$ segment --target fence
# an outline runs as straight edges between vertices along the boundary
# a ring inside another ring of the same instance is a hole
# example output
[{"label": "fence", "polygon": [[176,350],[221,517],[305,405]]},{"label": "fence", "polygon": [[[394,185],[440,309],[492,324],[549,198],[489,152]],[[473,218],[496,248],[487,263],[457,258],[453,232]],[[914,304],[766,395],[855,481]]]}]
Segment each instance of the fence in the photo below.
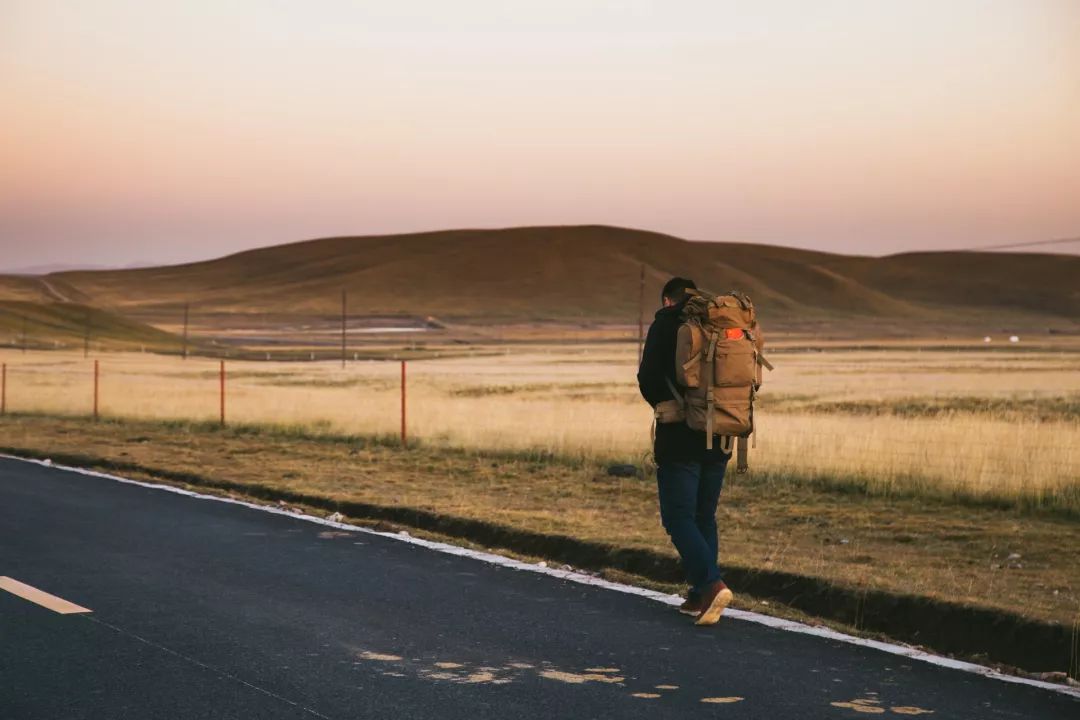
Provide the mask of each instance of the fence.
[{"label": "fence", "polygon": [[[579,347],[514,347],[484,356],[447,354],[412,361],[306,362],[229,361],[129,353],[84,360],[80,353],[0,353],[0,413],[29,412],[74,416],[197,420],[206,422],[286,425],[316,432],[397,437],[402,444],[415,440],[427,447],[448,446],[528,453],[532,457],[559,455],[595,460],[639,461],[648,450],[651,415],[632,382],[637,349],[628,344]],[[965,367],[951,357],[931,358],[893,352],[832,358],[819,353],[785,354],[767,383],[751,462],[755,470],[809,477],[821,482],[872,482],[885,487],[946,487],[968,494],[1077,503],[1080,468],[1080,400],[1069,404],[1068,397],[1080,398],[1080,357],[1054,354],[1022,361],[1010,355],[997,364]],[[891,401],[917,394],[931,399],[951,393],[961,399],[990,387],[1001,393],[1005,410],[958,412],[911,418],[888,413]],[[807,398],[860,397],[883,412],[867,414],[815,409]],[[1009,392],[1030,395],[1010,411]]]},{"label": "fence", "polygon": [[[222,359],[218,365],[218,381],[217,392],[219,425],[224,428],[227,424],[227,400],[228,390],[226,362]],[[92,392],[90,396],[90,416],[95,422],[101,418],[101,361],[95,358],[92,362]],[[406,384],[407,376],[406,371],[407,361],[401,360],[400,365],[400,438],[402,447],[407,447],[407,404],[406,400],[407,388]],[[0,363],[0,416],[8,415],[8,362]],[[24,409],[31,411],[41,409],[32,405]]]}]

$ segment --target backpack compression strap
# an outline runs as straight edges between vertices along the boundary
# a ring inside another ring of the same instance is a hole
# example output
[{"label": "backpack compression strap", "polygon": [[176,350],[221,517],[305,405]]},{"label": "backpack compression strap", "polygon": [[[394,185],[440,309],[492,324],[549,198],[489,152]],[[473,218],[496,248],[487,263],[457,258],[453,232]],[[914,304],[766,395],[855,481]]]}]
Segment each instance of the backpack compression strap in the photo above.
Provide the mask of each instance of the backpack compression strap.
[{"label": "backpack compression strap", "polygon": [[[731,455],[735,449],[736,439],[734,436],[721,436],[721,451],[726,454]],[[669,378],[664,378],[674,398],[685,411],[685,399],[679,391],[677,387]],[[655,432],[656,422],[654,418],[652,429],[652,440],[655,444]],[[743,462],[745,462],[745,451],[743,454]],[[711,450],[711,442],[707,448]]]},{"label": "backpack compression strap", "polygon": [[713,450],[713,445],[714,411],[715,401],[713,391],[715,352],[719,336],[717,332],[712,332],[706,357],[707,369],[707,400],[706,433],[706,450]]}]

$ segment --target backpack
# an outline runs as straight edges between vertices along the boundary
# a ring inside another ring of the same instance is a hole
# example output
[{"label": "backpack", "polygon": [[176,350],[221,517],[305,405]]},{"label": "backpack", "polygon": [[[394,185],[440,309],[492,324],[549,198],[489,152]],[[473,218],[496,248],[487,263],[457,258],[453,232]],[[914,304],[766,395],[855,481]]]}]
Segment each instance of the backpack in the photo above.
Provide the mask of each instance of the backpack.
[{"label": "backpack", "polygon": [[712,449],[714,435],[722,435],[722,449],[729,453],[736,442],[738,450],[737,473],[747,472],[748,439],[754,431],[754,400],[762,381],[762,367],[773,369],[762,353],[764,344],[752,302],[744,293],[733,291],[723,296],[688,289],[677,337],[675,370],[677,382],[685,392],[672,385],[671,389],[679,403],[688,426],[705,433],[706,449]]}]

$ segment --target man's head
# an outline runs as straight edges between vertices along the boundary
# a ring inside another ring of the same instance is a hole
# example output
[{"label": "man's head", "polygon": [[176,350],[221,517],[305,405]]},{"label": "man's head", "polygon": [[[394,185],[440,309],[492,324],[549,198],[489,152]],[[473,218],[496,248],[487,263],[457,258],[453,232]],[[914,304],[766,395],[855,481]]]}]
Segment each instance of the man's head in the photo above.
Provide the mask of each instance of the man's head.
[{"label": "man's head", "polygon": [[674,277],[665,284],[662,290],[661,299],[664,307],[668,307],[676,305],[686,299],[688,289],[697,289],[696,285],[693,280],[681,277]]}]

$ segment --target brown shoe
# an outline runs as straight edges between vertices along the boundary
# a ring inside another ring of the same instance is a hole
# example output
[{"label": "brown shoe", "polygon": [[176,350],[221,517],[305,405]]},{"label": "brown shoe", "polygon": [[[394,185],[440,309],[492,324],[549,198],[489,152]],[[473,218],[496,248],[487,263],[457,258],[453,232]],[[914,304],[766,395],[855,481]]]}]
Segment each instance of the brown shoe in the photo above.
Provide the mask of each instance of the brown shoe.
[{"label": "brown shoe", "polygon": [[704,607],[699,596],[690,594],[678,609],[680,613],[692,616],[698,616],[704,609]]},{"label": "brown shoe", "polygon": [[733,593],[723,582],[718,580],[712,584],[703,592],[701,602],[702,610],[695,623],[700,626],[706,626],[715,624],[733,598]]}]

